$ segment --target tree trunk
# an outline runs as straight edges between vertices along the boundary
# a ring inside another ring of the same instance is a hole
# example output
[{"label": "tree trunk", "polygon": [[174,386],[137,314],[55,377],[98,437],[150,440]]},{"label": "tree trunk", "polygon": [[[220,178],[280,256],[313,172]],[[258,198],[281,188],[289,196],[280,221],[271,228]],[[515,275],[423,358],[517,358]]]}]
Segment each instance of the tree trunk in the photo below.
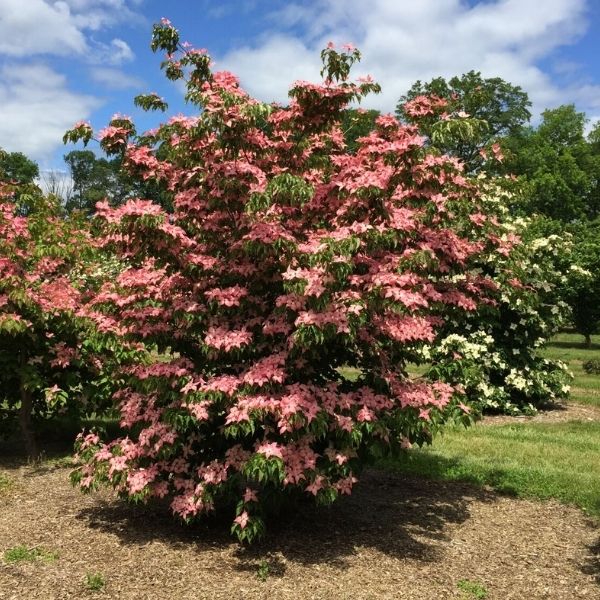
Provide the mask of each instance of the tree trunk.
[{"label": "tree trunk", "polygon": [[585,334],[585,346],[587,349],[591,349],[592,345],[592,341],[591,336],[590,334]]},{"label": "tree trunk", "polygon": [[22,437],[29,460],[35,460],[39,457],[39,453],[32,422],[33,399],[31,391],[25,389],[23,383],[20,384],[20,394],[21,404],[19,412],[19,420]]}]

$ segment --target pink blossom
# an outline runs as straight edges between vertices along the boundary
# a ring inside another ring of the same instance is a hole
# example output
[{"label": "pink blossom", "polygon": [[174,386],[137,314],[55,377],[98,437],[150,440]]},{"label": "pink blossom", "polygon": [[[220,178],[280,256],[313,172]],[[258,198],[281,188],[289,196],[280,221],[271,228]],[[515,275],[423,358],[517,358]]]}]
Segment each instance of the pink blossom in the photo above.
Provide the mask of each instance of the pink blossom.
[{"label": "pink blossom", "polygon": [[281,446],[275,442],[264,442],[256,445],[256,452],[262,454],[267,458],[275,457],[279,458],[283,458],[283,455]]},{"label": "pink blossom", "polygon": [[234,348],[240,348],[241,346],[249,344],[252,338],[252,334],[245,329],[233,330],[229,331],[221,327],[213,327],[208,330],[204,340],[207,345],[216,349],[220,349],[227,352]]},{"label": "pink blossom", "polygon": [[241,386],[242,382],[239,377],[228,375],[222,375],[222,376],[210,378],[209,380],[201,385],[201,391],[206,392],[221,392],[231,397],[237,389]]},{"label": "pink blossom", "polygon": [[346,477],[341,479],[334,484],[334,487],[342,494],[351,495],[353,485],[359,481],[351,474]]},{"label": "pink blossom", "polygon": [[501,161],[504,159],[504,155],[502,151],[501,147],[499,143],[494,143],[491,148],[493,153],[496,160]]},{"label": "pink blossom", "polygon": [[229,467],[230,466],[239,471],[241,467],[250,457],[250,452],[243,449],[241,445],[237,444],[228,449],[225,453],[226,460],[225,465]]},{"label": "pink blossom", "polygon": [[209,419],[209,413],[205,404],[191,403],[193,404],[187,404],[186,407],[189,411],[197,420],[201,421]]},{"label": "pink blossom", "polygon": [[316,496],[319,490],[323,489],[326,481],[324,477],[320,475],[317,475],[312,483],[306,486],[306,491]]},{"label": "pink blossom", "polygon": [[248,293],[246,289],[238,285],[222,289],[216,288],[205,292],[205,296],[209,299],[218,302],[220,305],[230,307],[239,306],[241,299],[245,297]]},{"label": "pink blossom", "polygon": [[201,466],[198,470],[198,475],[207,483],[215,485],[227,480],[227,465],[221,463],[217,460],[213,460],[210,464]]},{"label": "pink blossom", "polygon": [[234,523],[235,523],[239,525],[242,530],[246,527],[249,520],[249,516],[248,512],[244,510],[241,514],[234,519]]},{"label": "pink blossom", "polygon": [[258,496],[255,490],[252,489],[247,487],[245,491],[243,499],[245,503],[254,502],[258,502]]},{"label": "pink blossom", "polygon": [[127,485],[130,494],[134,494],[143,490],[149,484],[154,481],[158,473],[158,467],[155,465],[149,468],[144,468],[129,472],[127,479]]},{"label": "pink blossom", "polygon": [[372,410],[364,406],[357,412],[357,420],[360,422],[369,422],[375,420],[375,416]]},{"label": "pink blossom", "polygon": [[409,438],[405,436],[402,436],[401,439],[401,443],[400,441],[401,448],[405,449],[409,449],[412,447],[412,443],[411,443]]},{"label": "pink blossom", "polygon": [[261,386],[269,382],[283,383],[285,376],[285,371],[281,368],[285,363],[286,354],[280,353],[263,358],[253,365],[243,376],[244,383]]},{"label": "pink blossom", "polygon": [[443,108],[447,105],[447,101],[445,99],[435,96],[426,96],[420,95],[405,103],[403,107],[405,113],[412,117],[418,117],[435,114],[434,113],[436,109]]}]

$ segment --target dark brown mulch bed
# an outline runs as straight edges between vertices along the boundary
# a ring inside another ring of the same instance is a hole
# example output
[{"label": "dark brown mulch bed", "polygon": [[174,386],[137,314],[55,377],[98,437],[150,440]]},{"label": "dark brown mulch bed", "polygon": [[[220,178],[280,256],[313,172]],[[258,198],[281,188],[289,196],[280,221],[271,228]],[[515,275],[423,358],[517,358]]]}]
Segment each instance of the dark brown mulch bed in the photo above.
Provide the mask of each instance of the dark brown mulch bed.
[{"label": "dark brown mulch bed", "polygon": [[[502,497],[464,484],[435,482],[381,472],[366,473],[354,494],[331,509],[305,508],[270,528],[266,540],[246,550],[233,541],[224,525],[182,527],[158,509],[136,508],[112,499],[106,492],[86,497],[68,484],[68,469],[0,464],[0,471],[12,478],[13,486],[0,495],[0,553],[20,543],[58,552],[58,560],[10,564],[0,558],[0,598],[57,600],[81,598],[174,599],[408,599],[470,598],[456,586],[461,579],[480,583],[488,592],[487,598],[497,600],[600,598],[600,530],[578,510],[552,502],[533,502]],[[101,592],[87,591],[84,578],[89,571],[103,573],[107,583]],[[256,576],[261,564],[265,582]]]}]

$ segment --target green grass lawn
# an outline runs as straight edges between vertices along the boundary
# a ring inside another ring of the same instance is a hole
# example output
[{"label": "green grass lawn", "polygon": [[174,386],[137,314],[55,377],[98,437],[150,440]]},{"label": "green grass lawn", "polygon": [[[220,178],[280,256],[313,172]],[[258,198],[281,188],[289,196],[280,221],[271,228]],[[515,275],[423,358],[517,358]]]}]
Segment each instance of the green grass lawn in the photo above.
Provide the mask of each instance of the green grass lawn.
[{"label": "green grass lawn", "polygon": [[[514,423],[498,425],[477,425],[467,429],[460,427],[449,427],[427,448],[411,450],[403,459],[383,462],[386,468],[440,479],[468,481],[480,485],[488,485],[501,492],[517,496],[546,499],[551,498],[578,506],[590,514],[600,517],[600,421],[552,423],[519,422],[516,418]],[[571,334],[560,334],[543,353],[550,358],[558,358],[568,363],[575,376],[571,401],[600,406],[600,376],[586,374],[582,369],[582,363],[591,358],[600,358],[600,336],[594,337],[592,349],[585,349],[582,337]]]},{"label": "green grass lawn", "polygon": [[11,481],[8,476],[0,472],[0,494],[5,491],[9,489],[11,485]]},{"label": "green grass lawn", "polygon": [[592,336],[592,349],[585,348],[582,335],[565,333],[557,335],[543,351],[543,355],[549,358],[562,360],[568,364],[575,377],[572,387],[571,396],[572,401],[584,404],[590,404],[600,406],[600,375],[590,375],[585,372],[582,367],[583,362],[592,359],[600,359],[600,336]]},{"label": "green grass lawn", "polygon": [[480,485],[488,485],[501,492],[521,497],[529,497],[545,499],[552,498],[577,505],[591,514],[600,516],[600,422],[570,422],[561,424],[519,423],[508,425],[475,426],[468,429],[451,427],[435,440],[431,447],[412,451],[399,460],[385,462],[385,467],[408,473],[443,479],[467,481]]}]

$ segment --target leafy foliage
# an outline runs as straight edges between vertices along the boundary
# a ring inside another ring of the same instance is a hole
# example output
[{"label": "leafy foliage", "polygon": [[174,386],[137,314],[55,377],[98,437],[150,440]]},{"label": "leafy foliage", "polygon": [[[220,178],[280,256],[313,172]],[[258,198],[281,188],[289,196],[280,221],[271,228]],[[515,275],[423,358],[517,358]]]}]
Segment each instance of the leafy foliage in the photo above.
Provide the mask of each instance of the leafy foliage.
[{"label": "leafy foliage", "polygon": [[43,196],[37,188],[0,183],[0,428],[4,434],[11,432],[17,416],[30,457],[38,455],[34,433],[35,421],[61,415],[69,415],[74,418],[86,413],[93,413],[109,396],[113,382],[105,359],[113,360],[117,355],[110,340],[96,336],[92,326],[78,310],[83,299],[116,265],[98,255],[91,240],[91,233],[85,219],[77,217],[66,218],[55,198]]},{"label": "leafy foliage", "polygon": [[569,273],[564,289],[565,298],[572,310],[572,320],[576,330],[586,338],[587,344],[591,346],[591,335],[600,331],[600,218],[594,221],[575,225],[571,227],[576,241],[573,252],[574,261]]},{"label": "leafy foliage", "polygon": [[505,140],[507,159],[504,166],[506,170],[519,176],[523,181],[522,191],[524,198],[521,208],[528,214],[540,214],[565,223],[583,219],[595,219],[600,212],[600,153],[584,138],[585,115],[576,111],[574,105],[565,105],[542,113],[542,121],[537,129],[524,128]]},{"label": "leafy foliage", "polygon": [[527,95],[519,86],[515,86],[499,78],[483,78],[479,72],[471,71],[459,77],[455,76],[448,80],[442,77],[435,78],[428,82],[417,81],[400,100],[396,110],[399,117],[409,122],[413,122],[415,116],[406,111],[406,105],[412,106],[419,98],[434,97],[440,99],[442,119],[423,119],[423,115],[417,115],[423,131],[440,151],[461,158],[467,171],[478,171],[493,152],[499,152],[493,147],[500,139],[512,134],[528,122],[531,116],[529,109],[531,105]]},{"label": "leafy foliage", "polygon": [[0,148],[0,178],[18,185],[32,184],[39,175],[39,169],[38,165],[23,154],[19,152],[6,152]]},{"label": "leafy foliage", "polygon": [[[154,131],[138,136],[132,123],[112,123],[98,135],[105,152],[121,157],[131,176],[167,185],[174,198],[172,215],[150,201],[133,198],[118,208],[100,202],[96,214],[105,234],[100,243],[127,266],[86,303],[82,312],[94,319],[99,330],[128,344],[143,344],[152,353],[121,371],[115,398],[128,436],[104,443],[95,432],[80,436],[78,447],[80,465],[73,478],[86,490],[106,482],[134,502],[168,496],[173,512],[188,521],[221,506],[235,509],[232,531],[244,542],[262,535],[266,510],[281,499],[303,493],[325,504],[350,491],[364,462],[398,452],[411,443],[426,443],[446,419],[469,420],[461,391],[439,380],[409,380],[405,367],[443,330],[444,320],[476,311],[481,303],[497,302],[498,284],[479,266],[486,256],[510,253],[515,240],[504,235],[496,219],[486,217],[477,182],[465,176],[458,161],[426,146],[417,126],[401,124],[393,115],[376,117],[374,131],[356,139],[356,147],[349,151],[341,127],[348,104],[380,89],[370,78],[350,82],[349,69],[361,56],[354,47],[324,49],[324,83],[295,82],[288,107],[262,104],[245,94],[233,73],[211,71],[207,52],[179,44],[177,30],[166,19],[154,28],[153,49],[167,52],[162,67],[169,79],[186,79],[187,99],[200,109],[197,117],[174,116]],[[354,380],[345,379],[338,368],[346,365],[360,373]],[[65,136],[77,139],[77,127]]]},{"label": "leafy foliage", "polygon": [[103,158],[98,158],[91,150],[74,150],[64,156],[73,184],[73,193],[67,200],[65,207],[67,211],[78,210],[90,213],[94,210],[96,203],[110,197],[111,203],[120,204],[131,191],[119,174],[121,165],[117,158],[110,161]]}]

